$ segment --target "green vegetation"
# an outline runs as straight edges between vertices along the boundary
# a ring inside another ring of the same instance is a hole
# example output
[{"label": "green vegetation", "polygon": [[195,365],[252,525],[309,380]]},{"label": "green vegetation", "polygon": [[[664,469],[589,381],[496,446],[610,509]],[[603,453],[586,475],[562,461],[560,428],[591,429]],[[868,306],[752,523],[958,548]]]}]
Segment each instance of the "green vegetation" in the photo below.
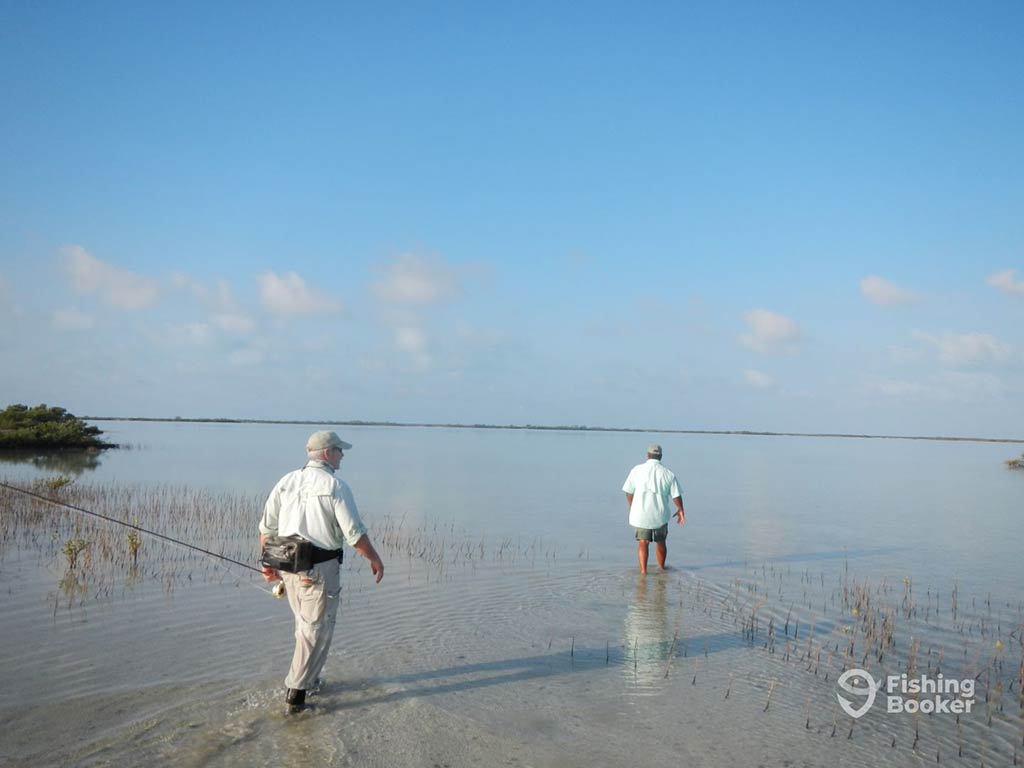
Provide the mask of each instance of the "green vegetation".
[{"label": "green vegetation", "polygon": [[65,544],[62,550],[67,559],[69,569],[74,570],[77,564],[79,554],[85,550],[89,546],[89,542],[84,539],[70,539]]},{"label": "green vegetation", "polygon": [[34,481],[32,486],[33,490],[44,493],[49,492],[56,492],[75,481],[74,479],[65,475],[59,475],[59,476],[47,478],[41,478]]},{"label": "green vegetation", "polygon": [[137,565],[138,555],[142,545],[142,541],[138,531],[132,530],[127,534],[127,538],[129,550],[132,560],[133,566]]},{"label": "green vegetation", "polygon": [[49,407],[44,404],[31,408],[17,403],[0,412],[0,449],[95,449],[117,447],[100,439],[101,430],[59,407]]}]

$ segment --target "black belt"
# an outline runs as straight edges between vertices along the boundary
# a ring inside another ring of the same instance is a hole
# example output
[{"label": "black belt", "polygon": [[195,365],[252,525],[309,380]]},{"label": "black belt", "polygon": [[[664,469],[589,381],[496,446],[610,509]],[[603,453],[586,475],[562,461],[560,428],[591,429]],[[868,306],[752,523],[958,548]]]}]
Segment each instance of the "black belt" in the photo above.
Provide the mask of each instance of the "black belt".
[{"label": "black belt", "polygon": [[328,550],[312,545],[312,560],[313,564],[317,564],[335,559],[339,560],[339,563],[343,561],[343,550],[339,549],[333,550]]}]

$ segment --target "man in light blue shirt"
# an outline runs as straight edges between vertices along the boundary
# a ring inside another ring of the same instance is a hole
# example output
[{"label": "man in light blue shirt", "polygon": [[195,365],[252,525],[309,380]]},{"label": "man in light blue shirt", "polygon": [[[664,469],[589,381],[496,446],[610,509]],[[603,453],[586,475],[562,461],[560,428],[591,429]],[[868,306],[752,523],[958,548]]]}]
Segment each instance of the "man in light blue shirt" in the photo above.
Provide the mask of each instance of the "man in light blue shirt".
[{"label": "man in light blue shirt", "polygon": [[[645,463],[635,466],[630,472],[622,488],[626,495],[629,512],[629,524],[634,527],[641,573],[647,573],[648,549],[650,541],[656,542],[656,553],[659,566],[664,570],[667,551],[668,520],[675,515],[680,525],[684,523],[685,517],[680,488],[675,475],[661,464],[662,448],[657,444],[650,444],[647,449],[647,459]],[[673,503],[676,509],[672,512]]]}]

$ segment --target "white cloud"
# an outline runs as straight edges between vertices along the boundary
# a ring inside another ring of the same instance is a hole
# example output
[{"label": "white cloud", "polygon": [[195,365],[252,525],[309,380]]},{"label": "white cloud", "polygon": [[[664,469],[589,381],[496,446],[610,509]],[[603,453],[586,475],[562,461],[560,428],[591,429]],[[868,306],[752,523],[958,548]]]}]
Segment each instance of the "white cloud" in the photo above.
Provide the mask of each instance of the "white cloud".
[{"label": "white cloud", "polygon": [[797,353],[801,334],[799,327],[792,319],[767,310],[755,309],[745,313],[743,317],[751,332],[739,336],[742,345],[762,353]]},{"label": "white cloud", "polygon": [[748,369],[743,371],[744,380],[748,386],[757,389],[768,389],[774,386],[775,380],[769,375],[760,371],[752,369]]},{"label": "white cloud", "polygon": [[242,313],[215,313],[210,316],[211,323],[219,329],[228,333],[243,334],[251,333],[255,327],[255,322],[251,317]]},{"label": "white cloud", "polygon": [[899,365],[904,365],[922,361],[926,356],[928,352],[919,346],[889,345],[888,350],[889,356],[892,362]]},{"label": "white cloud", "polygon": [[987,279],[987,283],[991,286],[1005,293],[1013,295],[1024,295],[1024,280],[1016,279],[1016,269],[1008,269],[1004,271],[990,275]]},{"label": "white cloud", "polygon": [[255,330],[256,323],[252,316],[245,312],[236,300],[229,284],[223,280],[218,281],[213,288],[193,279],[187,273],[175,272],[169,276],[169,282],[175,289],[188,289],[208,311],[210,324],[219,330],[227,333],[239,335],[249,334]]},{"label": "white cloud", "polygon": [[157,281],[110,265],[92,256],[82,246],[72,245],[62,248],[63,260],[62,266],[70,281],[73,289],[80,294],[96,293],[105,304],[121,310],[140,310],[152,306],[159,298],[159,285]]},{"label": "white cloud", "polygon": [[943,374],[941,378],[942,383],[951,390],[958,399],[973,402],[992,400],[1008,394],[1009,389],[1004,381],[999,377],[989,372],[972,372],[950,371]]},{"label": "white cloud", "polygon": [[427,337],[425,332],[422,328],[414,326],[399,326],[394,329],[395,335],[395,343],[398,348],[411,353],[421,353],[425,351],[427,346]]},{"label": "white cloud", "polygon": [[1011,346],[989,334],[977,333],[947,333],[936,335],[916,332],[913,337],[933,347],[940,363],[955,367],[979,367],[1006,362],[1011,357],[1012,350]]},{"label": "white cloud", "polygon": [[893,398],[917,398],[936,394],[934,388],[914,382],[881,378],[877,378],[866,381],[865,388],[869,393],[874,393]]},{"label": "white cloud", "polygon": [[197,285],[191,278],[189,275],[180,271],[173,271],[168,275],[168,280],[172,288],[179,289],[191,287]]},{"label": "white cloud", "polygon": [[1006,396],[1011,391],[1003,380],[993,374],[985,372],[946,371],[940,375],[930,377],[924,382],[888,379],[879,377],[867,380],[864,384],[864,389],[871,394],[878,394],[891,399],[922,400],[949,403],[953,402],[972,404],[995,400]]},{"label": "white cloud", "polygon": [[872,275],[862,279],[859,284],[863,296],[872,303],[883,306],[894,306],[912,303],[916,297],[914,293],[902,288],[879,276]]},{"label": "white cloud", "polygon": [[482,348],[493,348],[498,346],[504,342],[504,337],[501,332],[493,329],[474,326],[464,323],[459,323],[455,330],[457,337],[471,347]]},{"label": "white cloud", "polygon": [[207,302],[211,310],[210,320],[213,325],[221,330],[229,333],[242,334],[251,333],[255,328],[255,321],[240,308],[228,284],[224,281],[219,281]]},{"label": "white cloud", "polygon": [[54,329],[62,331],[84,331],[91,330],[95,325],[95,318],[91,315],[82,312],[75,307],[68,307],[55,310],[52,315],[51,324]]},{"label": "white cloud", "polygon": [[455,270],[449,265],[439,258],[428,258],[414,254],[405,254],[400,256],[384,268],[384,279],[372,287],[378,298],[391,303],[409,305],[428,305],[438,303],[455,295],[460,290]]},{"label": "white cloud", "polygon": [[278,315],[307,314],[324,314],[338,312],[342,307],[341,302],[309,288],[301,277],[292,271],[281,277],[272,272],[266,272],[258,277],[262,299],[267,309]]},{"label": "white cloud", "polygon": [[426,331],[418,326],[394,326],[394,345],[402,351],[411,354],[418,368],[425,369],[430,367],[433,361],[428,350],[429,342]]},{"label": "white cloud", "polygon": [[396,347],[410,355],[417,368],[424,370],[432,366],[433,360],[428,350],[429,342],[427,334],[422,327],[415,325],[398,325],[393,328]]},{"label": "white cloud", "polygon": [[211,342],[212,338],[211,328],[208,324],[199,322],[191,322],[179,324],[166,324],[158,336],[150,334],[150,338],[160,343],[183,347],[194,346],[206,346]]},{"label": "white cloud", "polygon": [[230,364],[237,367],[249,367],[257,365],[263,362],[265,358],[263,350],[253,347],[243,348],[245,349],[236,350],[229,354],[227,359]]}]

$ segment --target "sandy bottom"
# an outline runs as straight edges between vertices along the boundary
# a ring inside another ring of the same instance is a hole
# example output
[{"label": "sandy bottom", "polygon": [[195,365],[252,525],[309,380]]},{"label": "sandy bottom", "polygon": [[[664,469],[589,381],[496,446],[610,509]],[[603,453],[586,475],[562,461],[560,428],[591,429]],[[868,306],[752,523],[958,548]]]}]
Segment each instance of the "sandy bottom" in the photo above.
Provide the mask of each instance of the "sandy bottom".
[{"label": "sandy bottom", "polygon": [[[838,710],[835,685],[852,620],[828,602],[836,587],[831,575],[811,578],[797,570],[700,574],[679,570],[647,575],[580,562],[509,567],[493,563],[438,571],[414,560],[392,562],[385,582],[375,587],[364,569],[346,566],[341,617],[325,673],[329,682],[300,716],[285,716],[282,681],[291,654],[291,617],[285,601],[275,601],[245,572],[214,570],[172,586],[153,579],[71,595],[58,586],[62,577],[53,561],[7,557],[0,575],[7,619],[0,629],[0,664],[6,680],[0,694],[0,763],[11,766],[155,764],[181,766],[301,765],[454,767],[461,766],[632,766],[642,764],[721,766],[1013,765],[1024,729],[1016,690],[992,688],[972,715],[963,717],[891,715],[875,709],[856,722]],[[983,668],[982,650],[991,642],[935,624],[929,631],[928,664]],[[902,634],[889,664],[898,669],[907,639]],[[1009,648],[1004,666],[1020,665],[1019,649]],[[754,611],[758,617],[752,636],[744,625]]]}]

